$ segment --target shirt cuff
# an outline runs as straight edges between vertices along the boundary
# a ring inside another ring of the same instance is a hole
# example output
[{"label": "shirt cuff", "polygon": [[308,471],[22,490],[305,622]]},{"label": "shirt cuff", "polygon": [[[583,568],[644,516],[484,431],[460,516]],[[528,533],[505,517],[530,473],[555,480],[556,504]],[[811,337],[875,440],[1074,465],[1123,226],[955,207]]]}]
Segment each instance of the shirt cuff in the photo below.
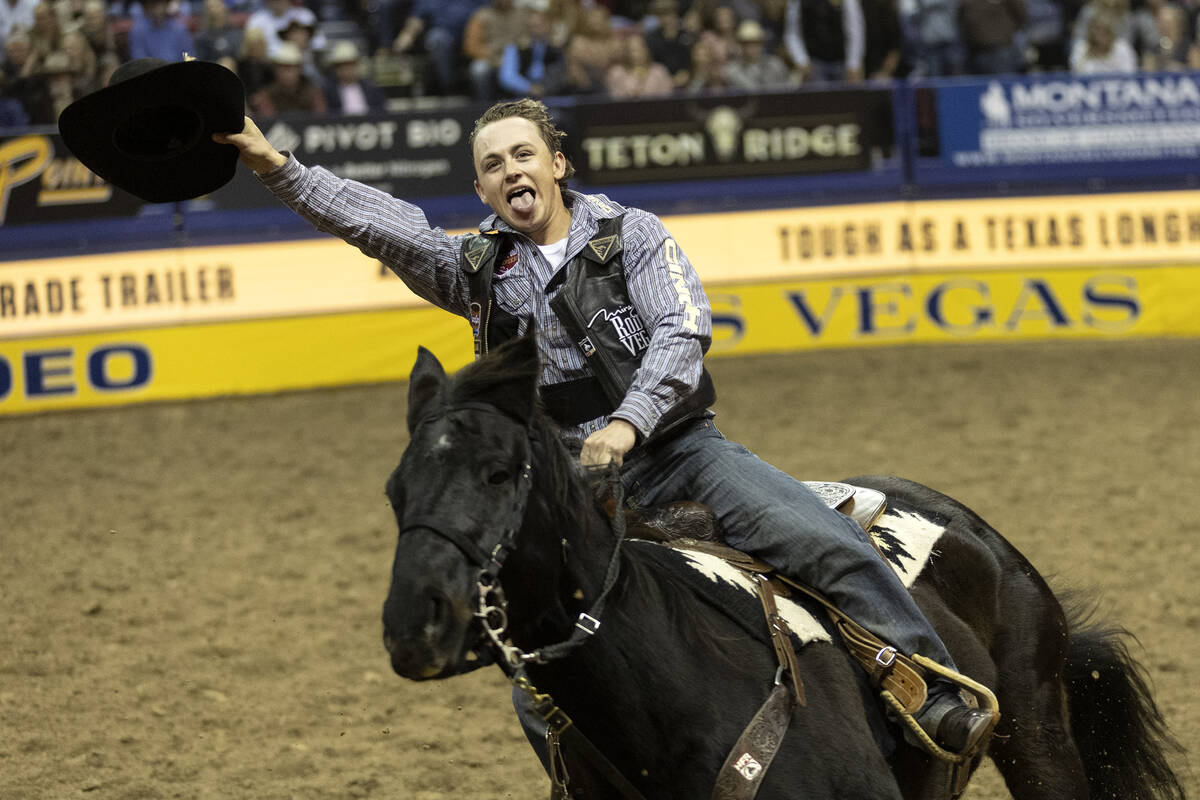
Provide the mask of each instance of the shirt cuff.
[{"label": "shirt cuff", "polygon": [[287,157],[287,161],[282,165],[257,176],[264,186],[278,196],[285,197],[294,192],[304,175],[304,168],[290,151],[282,151]]},{"label": "shirt cuff", "polygon": [[648,438],[661,419],[661,415],[655,407],[649,396],[643,392],[632,391],[627,394],[619,407],[613,411],[610,417],[622,419],[633,425],[644,439]]}]

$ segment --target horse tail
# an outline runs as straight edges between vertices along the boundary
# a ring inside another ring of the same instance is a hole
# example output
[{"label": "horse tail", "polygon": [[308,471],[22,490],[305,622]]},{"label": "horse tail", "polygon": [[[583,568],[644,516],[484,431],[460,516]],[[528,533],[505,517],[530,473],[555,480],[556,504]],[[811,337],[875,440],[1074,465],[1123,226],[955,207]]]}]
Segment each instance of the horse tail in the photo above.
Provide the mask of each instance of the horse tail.
[{"label": "horse tail", "polygon": [[1066,681],[1072,731],[1087,776],[1090,800],[1185,800],[1185,794],[1167,759],[1167,754],[1184,752],[1167,728],[1166,723],[1152,695],[1147,672],[1131,655],[1126,641],[1135,638],[1124,628],[1107,625],[1095,619],[1095,607],[1073,601],[1065,603],[1069,624]]}]

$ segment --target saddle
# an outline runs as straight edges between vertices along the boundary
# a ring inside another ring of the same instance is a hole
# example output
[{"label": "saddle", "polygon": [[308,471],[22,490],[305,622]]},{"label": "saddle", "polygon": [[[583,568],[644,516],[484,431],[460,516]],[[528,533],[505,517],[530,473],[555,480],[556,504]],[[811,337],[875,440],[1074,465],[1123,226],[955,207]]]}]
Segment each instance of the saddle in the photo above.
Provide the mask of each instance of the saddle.
[{"label": "saddle", "polygon": [[[927,688],[924,676],[930,671],[959,685],[978,702],[996,710],[995,696],[985,687],[918,654],[904,655],[855,622],[820,592],[779,575],[770,565],[722,543],[719,523],[708,507],[696,502],[679,502],[653,508],[626,511],[626,536],[663,542],[673,548],[717,556],[753,577],[762,604],[779,664],[775,689],[747,727],[719,773],[713,797],[728,800],[752,799],[785,733],[793,706],[806,702],[787,623],[777,614],[775,598],[800,593],[814,600],[825,609],[852,656],[862,666],[892,712],[930,754],[951,767],[951,797],[956,797],[964,790],[969,770],[964,767],[974,754],[957,755],[944,751],[919,727],[913,716],[925,703]],[[827,506],[855,519],[879,554],[884,556],[868,533],[887,507],[887,496],[878,490],[838,482],[805,481]],[[785,685],[780,679],[785,672],[791,680]]]}]

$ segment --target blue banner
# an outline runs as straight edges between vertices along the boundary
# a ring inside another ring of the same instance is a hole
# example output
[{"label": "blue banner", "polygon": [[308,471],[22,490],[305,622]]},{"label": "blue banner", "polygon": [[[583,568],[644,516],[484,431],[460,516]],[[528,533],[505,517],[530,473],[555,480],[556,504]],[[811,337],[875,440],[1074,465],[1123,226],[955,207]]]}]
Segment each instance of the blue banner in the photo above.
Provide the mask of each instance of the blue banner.
[{"label": "blue banner", "polygon": [[914,161],[915,182],[1014,181],[1020,183],[1062,179],[1159,178],[1196,173],[1200,141],[1200,76],[1188,72],[1087,77],[1062,74],[935,82],[914,90],[918,149]]}]

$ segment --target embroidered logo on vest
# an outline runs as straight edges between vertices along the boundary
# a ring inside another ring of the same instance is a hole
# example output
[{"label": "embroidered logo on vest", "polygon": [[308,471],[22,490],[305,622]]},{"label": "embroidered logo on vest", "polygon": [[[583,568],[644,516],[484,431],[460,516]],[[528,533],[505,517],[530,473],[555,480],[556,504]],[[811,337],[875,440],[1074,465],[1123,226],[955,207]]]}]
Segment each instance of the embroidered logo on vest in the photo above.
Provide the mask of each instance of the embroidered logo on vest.
[{"label": "embroidered logo on vest", "polygon": [[631,355],[635,356],[647,348],[649,341],[643,323],[632,306],[626,305],[614,310],[604,309],[599,310],[587,323],[587,329],[593,329],[600,318],[611,325],[618,339]]},{"label": "embroidered logo on vest", "polygon": [[480,267],[481,261],[488,249],[488,244],[485,242],[482,246],[478,246],[465,250],[464,257],[471,267],[473,271],[477,271]]},{"label": "embroidered logo on vest", "polygon": [[588,243],[589,248],[593,251],[598,259],[602,262],[606,261],[616,239],[616,235],[611,235],[590,240]]}]

